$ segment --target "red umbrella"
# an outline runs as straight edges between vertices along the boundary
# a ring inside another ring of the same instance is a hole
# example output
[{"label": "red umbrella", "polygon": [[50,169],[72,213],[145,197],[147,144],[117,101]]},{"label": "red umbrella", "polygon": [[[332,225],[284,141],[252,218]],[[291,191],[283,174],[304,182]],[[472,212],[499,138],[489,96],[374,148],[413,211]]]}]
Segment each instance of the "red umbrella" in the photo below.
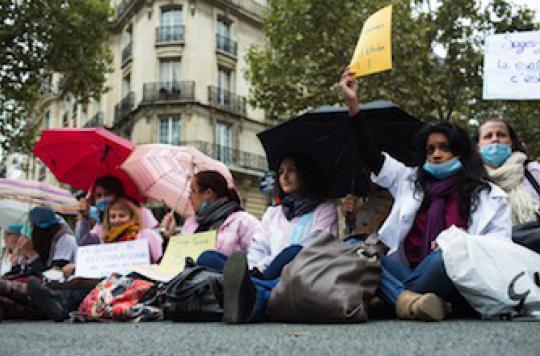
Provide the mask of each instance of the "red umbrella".
[{"label": "red umbrella", "polygon": [[123,171],[119,167],[134,149],[135,144],[102,128],[84,128],[78,129],[65,128],[61,129],[49,129],[42,132],[40,139],[35,146],[33,151],[35,155],[41,159],[59,181],[88,192],[92,187],[96,179],[105,176],[114,176],[121,180],[128,196],[142,202],[145,200],[130,177]]}]

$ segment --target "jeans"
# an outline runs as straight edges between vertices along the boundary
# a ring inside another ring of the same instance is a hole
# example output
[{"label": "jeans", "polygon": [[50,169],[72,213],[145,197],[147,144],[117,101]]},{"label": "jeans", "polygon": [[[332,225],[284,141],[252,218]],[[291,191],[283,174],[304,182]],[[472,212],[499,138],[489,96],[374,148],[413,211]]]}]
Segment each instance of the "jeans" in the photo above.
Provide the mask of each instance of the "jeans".
[{"label": "jeans", "polygon": [[[268,320],[265,313],[266,305],[270,297],[272,290],[279,282],[279,278],[284,267],[293,260],[296,255],[300,252],[303,246],[299,245],[291,245],[278,254],[272,262],[267,267],[260,277],[250,277],[253,283],[256,291],[255,298],[255,302],[249,320],[253,322]],[[197,265],[205,266],[221,273],[227,260],[227,256],[219,252],[210,250],[202,253],[197,260]]]},{"label": "jeans", "polygon": [[[280,276],[283,269],[300,251],[303,247],[300,245],[291,245],[280,252],[268,266],[262,274],[262,280],[272,280],[277,278]],[[204,266],[218,272],[222,272],[228,257],[220,252],[212,250],[209,250],[202,253],[197,260],[197,265]]]},{"label": "jeans", "polygon": [[382,299],[391,304],[395,305],[400,294],[405,290],[421,293],[433,293],[452,304],[453,310],[460,314],[471,314],[472,309],[468,303],[460,294],[446,273],[441,250],[430,253],[414,270],[403,265],[393,258],[386,256],[380,256],[382,270],[380,283],[378,294]]}]

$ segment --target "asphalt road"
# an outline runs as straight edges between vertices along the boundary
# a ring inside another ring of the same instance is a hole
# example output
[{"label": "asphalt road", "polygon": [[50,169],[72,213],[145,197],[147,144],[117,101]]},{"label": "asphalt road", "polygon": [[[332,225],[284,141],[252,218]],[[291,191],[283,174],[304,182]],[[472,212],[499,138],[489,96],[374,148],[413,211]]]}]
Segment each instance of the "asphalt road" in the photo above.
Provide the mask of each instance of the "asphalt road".
[{"label": "asphalt road", "polygon": [[540,355],[540,322],[495,322],[466,320],[431,323],[396,321],[372,321],[366,324],[344,325],[316,325],[271,323],[234,326],[217,323],[179,323],[165,322],[138,324],[116,323],[92,323],[80,324],[41,322],[0,322],[0,356],[93,355],[214,355],[311,355],[483,355]]}]

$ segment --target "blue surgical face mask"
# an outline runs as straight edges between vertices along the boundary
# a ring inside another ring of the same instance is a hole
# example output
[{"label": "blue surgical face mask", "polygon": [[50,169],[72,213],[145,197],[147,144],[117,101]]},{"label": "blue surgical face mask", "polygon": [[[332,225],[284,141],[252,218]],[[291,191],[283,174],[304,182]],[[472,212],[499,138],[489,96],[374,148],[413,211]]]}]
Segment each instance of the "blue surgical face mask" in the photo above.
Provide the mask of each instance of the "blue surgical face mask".
[{"label": "blue surgical face mask", "polygon": [[512,150],[510,145],[498,143],[494,143],[492,144],[488,144],[483,146],[480,150],[480,154],[483,160],[488,164],[494,167],[500,167],[508,158],[512,154]]},{"label": "blue surgical face mask", "polygon": [[444,179],[456,173],[462,169],[462,164],[458,157],[455,157],[443,163],[431,163],[427,161],[423,164],[423,169],[434,177],[438,179]]},{"label": "blue surgical face mask", "polygon": [[203,201],[200,206],[197,212],[198,214],[199,212],[199,214],[204,212],[208,207],[209,206],[208,202],[204,201]]},{"label": "blue surgical face mask", "polygon": [[110,197],[104,197],[106,198],[102,198],[96,201],[95,206],[99,211],[104,212],[106,211],[109,205],[112,201],[113,199]]}]

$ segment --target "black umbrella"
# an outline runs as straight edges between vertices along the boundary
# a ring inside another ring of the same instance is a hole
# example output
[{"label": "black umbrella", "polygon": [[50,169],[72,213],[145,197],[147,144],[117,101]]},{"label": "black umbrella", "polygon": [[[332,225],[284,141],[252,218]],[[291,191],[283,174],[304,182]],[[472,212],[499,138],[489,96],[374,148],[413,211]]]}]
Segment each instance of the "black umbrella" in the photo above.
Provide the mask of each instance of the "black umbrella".
[{"label": "black umbrella", "polygon": [[[270,168],[277,171],[277,164],[284,158],[290,155],[298,155],[309,156],[317,162],[323,175],[331,185],[331,197],[342,197],[349,193],[364,197],[368,192],[369,182],[362,165],[362,142],[355,142],[353,131],[349,122],[348,113],[346,108],[324,106],[317,108],[289,121],[257,134],[266,152]],[[411,165],[415,162],[413,143],[412,139],[423,125],[421,121],[417,120],[389,101],[376,101],[361,105],[361,114],[371,131],[376,141],[382,149],[404,163]]]}]

